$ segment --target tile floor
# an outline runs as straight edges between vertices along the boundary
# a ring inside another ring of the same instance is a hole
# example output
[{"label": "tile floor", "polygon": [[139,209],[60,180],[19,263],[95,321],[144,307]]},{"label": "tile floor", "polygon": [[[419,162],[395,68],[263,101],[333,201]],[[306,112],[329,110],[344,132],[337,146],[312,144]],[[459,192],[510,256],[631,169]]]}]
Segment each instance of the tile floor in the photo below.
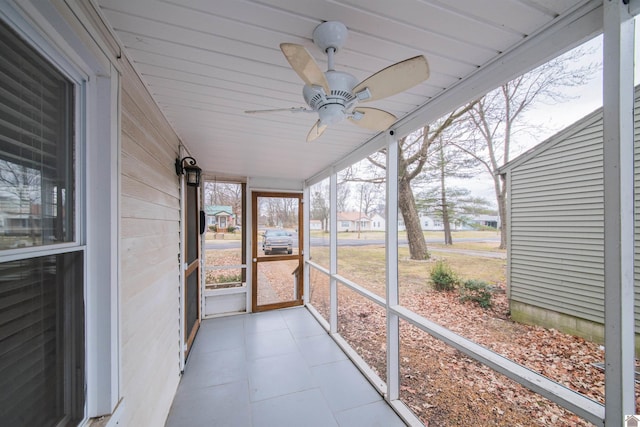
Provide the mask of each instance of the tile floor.
[{"label": "tile floor", "polygon": [[241,427],[284,427],[288,426],[321,427],[339,426],[343,427],[406,426],[305,308],[290,309],[207,320],[203,321],[195,342],[166,423],[166,427],[226,426]]}]

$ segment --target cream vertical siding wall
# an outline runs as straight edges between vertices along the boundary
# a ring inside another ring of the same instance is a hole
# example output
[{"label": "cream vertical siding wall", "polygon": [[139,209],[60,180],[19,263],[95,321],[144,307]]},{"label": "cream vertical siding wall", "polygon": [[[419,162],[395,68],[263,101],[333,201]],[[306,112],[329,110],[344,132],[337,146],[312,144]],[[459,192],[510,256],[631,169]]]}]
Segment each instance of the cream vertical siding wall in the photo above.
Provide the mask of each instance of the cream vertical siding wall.
[{"label": "cream vertical siding wall", "polygon": [[[604,284],[603,241],[604,237],[603,148],[603,129],[602,110],[598,110],[504,167],[501,171],[507,174],[509,189],[509,271],[508,276],[512,313],[516,319],[551,326],[598,341],[603,339],[604,310]],[[636,90],[635,139],[636,226],[635,281],[640,285],[640,231],[640,114],[640,91]],[[640,328],[640,293],[636,289],[636,328]]]},{"label": "cream vertical siding wall", "polygon": [[179,322],[179,274],[180,204],[179,181],[175,173],[174,162],[178,154],[179,140],[161,113],[126,57],[117,58],[119,50],[89,0],[71,2],[70,8],[78,8],[86,14],[80,22],[74,13],[60,6],[70,25],[86,43],[95,43],[90,49],[103,51],[120,71],[120,102],[118,113],[120,124],[120,151],[119,162],[120,178],[119,209],[120,213],[119,260],[119,319],[120,385],[119,394],[121,401],[118,417],[120,426],[164,426],[180,377]]},{"label": "cream vertical siding wall", "polygon": [[178,181],[173,164],[177,156],[179,141],[152,101],[147,91],[128,62],[123,62],[121,101],[121,277],[120,287],[122,378],[121,394],[125,400],[124,426],[163,426],[179,380],[179,271],[178,262],[180,227],[180,205]]}]

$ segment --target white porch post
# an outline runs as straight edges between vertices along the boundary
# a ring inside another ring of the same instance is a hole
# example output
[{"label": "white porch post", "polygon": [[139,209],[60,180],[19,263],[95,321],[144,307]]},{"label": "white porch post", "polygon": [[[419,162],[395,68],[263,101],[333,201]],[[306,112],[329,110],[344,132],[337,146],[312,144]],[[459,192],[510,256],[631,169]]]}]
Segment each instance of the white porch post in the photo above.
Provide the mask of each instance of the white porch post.
[{"label": "white porch post", "polygon": [[331,334],[337,333],[337,320],[338,322],[337,309],[338,305],[337,284],[335,277],[337,273],[337,174],[335,168],[331,170],[330,181],[330,217],[329,221],[330,225],[330,317],[329,321]]},{"label": "white porch post", "polygon": [[386,180],[386,231],[385,235],[386,245],[386,305],[387,327],[387,399],[391,401],[399,399],[400,378],[399,357],[399,318],[390,308],[399,305],[398,278],[398,145],[393,131],[389,131],[387,135]]},{"label": "white porch post", "polygon": [[634,203],[633,84],[634,23],[627,4],[622,0],[603,0],[604,10],[604,37],[603,41],[604,63],[603,93],[604,107],[604,233],[605,313],[605,401],[605,424],[613,426],[623,425],[624,415],[635,413],[634,378],[634,281],[633,273],[634,245]]},{"label": "white porch post", "polygon": [[299,230],[303,228],[303,247],[299,249],[303,251],[303,301],[304,305],[309,304],[310,298],[310,268],[307,262],[309,260],[310,250],[310,207],[311,203],[310,198],[310,187],[305,184],[303,195],[303,224],[299,224]]}]

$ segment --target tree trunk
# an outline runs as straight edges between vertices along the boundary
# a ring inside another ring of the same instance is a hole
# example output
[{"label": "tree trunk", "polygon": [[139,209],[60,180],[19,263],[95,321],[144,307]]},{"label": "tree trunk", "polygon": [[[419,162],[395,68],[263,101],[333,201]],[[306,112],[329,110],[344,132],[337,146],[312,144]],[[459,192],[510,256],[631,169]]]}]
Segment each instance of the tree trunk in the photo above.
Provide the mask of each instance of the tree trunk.
[{"label": "tree trunk", "polygon": [[422,260],[429,259],[429,254],[427,248],[426,241],[421,226],[417,210],[413,193],[409,182],[405,179],[401,177],[398,184],[398,202],[401,213],[403,217],[406,229],[410,253],[410,258],[414,260]]},{"label": "tree trunk", "polygon": [[444,192],[442,196],[443,210],[443,223],[444,231],[445,245],[452,245],[452,237],[450,224],[449,215],[446,203],[446,197]]},{"label": "tree trunk", "polygon": [[500,219],[500,224],[499,228],[500,232],[500,249],[507,249],[507,234],[506,199],[506,184],[504,176],[500,176],[494,175],[494,184],[498,206],[499,217]]},{"label": "tree trunk", "polygon": [[442,150],[441,148],[440,155],[440,173],[441,195],[442,213],[442,217],[444,229],[444,235],[445,245],[452,245],[452,237],[450,225],[449,215],[447,203],[445,181],[445,165]]}]

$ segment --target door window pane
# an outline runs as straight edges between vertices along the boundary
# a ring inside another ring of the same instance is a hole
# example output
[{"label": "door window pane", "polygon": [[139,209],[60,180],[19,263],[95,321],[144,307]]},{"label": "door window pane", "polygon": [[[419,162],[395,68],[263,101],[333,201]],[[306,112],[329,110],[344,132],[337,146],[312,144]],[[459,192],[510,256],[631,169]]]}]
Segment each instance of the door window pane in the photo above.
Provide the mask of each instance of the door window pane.
[{"label": "door window pane", "polygon": [[258,305],[262,305],[275,304],[284,302],[295,301],[300,298],[298,285],[300,278],[299,259],[288,260],[258,263]]},{"label": "door window pane", "polygon": [[206,219],[205,243],[206,271],[205,275],[206,281],[205,288],[210,290],[245,286],[246,279],[245,256],[243,238],[243,216],[244,184],[239,183],[211,181],[207,180],[204,185],[204,208]]},{"label": "door window pane", "polygon": [[299,197],[283,197],[279,196],[275,197],[257,197],[258,221],[258,230],[260,238],[260,256],[299,254]]},{"label": "door window pane", "polygon": [[187,218],[186,223],[187,228],[185,237],[186,243],[186,259],[188,264],[190,264],[198,258],[198,252],[199,236],[198,229],[199,223],[197,197],[197,187],[190,186],[186,186],[186,214]]},{"label": "door window pane", "polygon": [[186,279],[186,306],[187,314],[186,312],[187,331],[191,332],[197,322],[199,317],[198,308],[199,301],[198,284],[198,279],[199,269],[195,269]]}]

